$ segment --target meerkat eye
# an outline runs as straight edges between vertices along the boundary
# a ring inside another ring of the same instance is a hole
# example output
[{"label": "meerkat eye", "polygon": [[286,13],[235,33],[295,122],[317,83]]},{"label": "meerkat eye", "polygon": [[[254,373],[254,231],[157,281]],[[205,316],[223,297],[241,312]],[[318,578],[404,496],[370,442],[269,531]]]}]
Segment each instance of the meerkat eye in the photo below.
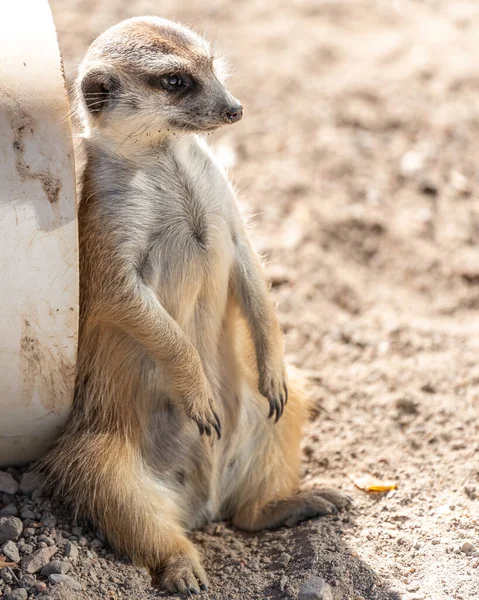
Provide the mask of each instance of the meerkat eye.
[{"label": "meerkat eye", "polygon": [[185,74],[172,73],[164,76],[161,79],[161,84],[164,89],[170,92],[184,92],[194,87],[194,83],[193,79],[189,76]]},{"label": "meerkat eye", "polygon": [[165,78],[165,79],[168,86],[174,88],[178,88],[185,84],[184,83],[180,76],[176,75],[170,75]]},{"label": "meerkat eye", "polygon": [[151,87],[158,88],[162,88],[169,92],[176,92],[181,93],[195,87],[195,81],[187,74],[170,73],[165,75],[149,75],[146,80]]}]

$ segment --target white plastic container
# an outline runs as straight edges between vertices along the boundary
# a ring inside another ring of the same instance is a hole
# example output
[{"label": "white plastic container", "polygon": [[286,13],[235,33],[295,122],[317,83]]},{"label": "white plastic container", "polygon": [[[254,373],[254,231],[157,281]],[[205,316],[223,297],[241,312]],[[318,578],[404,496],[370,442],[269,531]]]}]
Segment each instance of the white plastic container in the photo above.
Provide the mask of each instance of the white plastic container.
[{"label": "white plastic container", "polygon": [[73,397],[78,321],[78,254],[74,163],[69,108],[56,32],[47,0],[15,0],[2,3],[0,19],[0,385],[0,466],[24,463],[40,457],[59,433],[69,413]]}]

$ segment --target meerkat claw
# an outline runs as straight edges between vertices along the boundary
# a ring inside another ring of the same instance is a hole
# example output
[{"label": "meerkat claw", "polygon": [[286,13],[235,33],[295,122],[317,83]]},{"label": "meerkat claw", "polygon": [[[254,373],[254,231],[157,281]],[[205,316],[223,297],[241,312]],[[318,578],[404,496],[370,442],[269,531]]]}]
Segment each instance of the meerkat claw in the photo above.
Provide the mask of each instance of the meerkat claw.
[{"label": "meerkat claw", "polygon": [[216,422],[213,426],[217,434],[218,438],[218,440],[221,439],[221,424],[218,416],[216,412],[212,413],[214,414],[216,421]]},{"label": "meerkat claw", "polygon": [[213,430],[216,432],[218,439],[221,439],[221,424],[218,415],[213,410],[214,419],[210,417],[207,421],[199,416],[193,417],[193,419],[196,423],[199,431],[200,436],[206,435],[207,437],[211,437]]},{"label": "meerkat claw", "polygon": [[272,417],[274,415],[276,408],[275,402],[273,399],[269,399],[270,410],[268,415],[268,419]]}]

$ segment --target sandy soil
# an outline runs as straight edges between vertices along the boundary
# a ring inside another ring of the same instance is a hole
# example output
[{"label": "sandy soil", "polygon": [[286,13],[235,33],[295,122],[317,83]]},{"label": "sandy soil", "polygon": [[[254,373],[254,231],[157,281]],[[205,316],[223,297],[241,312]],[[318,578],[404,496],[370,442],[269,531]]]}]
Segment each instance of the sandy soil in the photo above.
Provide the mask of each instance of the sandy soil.
[{"label": "sandy soil", "polygon": [[[207,35],[234,67],[230,87],[245,105],[245,120],[212,139],[237,184],[246,214],[253,215],[255,245],[264,255],[287,339],[288,361],[310,377],[316,410],[304,436],[304,485],[331,484],[351,493],[356,504],[348,516],[308,522],[298,528],[250,536],[225,527],[192,536],[199,542],[213,586],[209,599],[295,598],[301,583],[314,573],[332,585],[334,599],[472,600],[479,597],[479,551],[461,552],[465,541],[479,547],[478,498],[479,494],[478,431],[479,379],[479,214],[478,195],[479,73],[479,3],[475,0],[377,0],[175,1],[51,0],[68,74],[72,73],[90,39],[121,18],[141,14],[157,14],[189,23]],[[158,597],[143,573],[111,557],[98,567],[94,559],[78,572],[87,589],[79,598],[117,597],[147,599]],[[398,482],[398,490],[373,496],[357,490],[350,480],[364,472]],[[110,597],[89,574],[97,569],[116,572]]]}]

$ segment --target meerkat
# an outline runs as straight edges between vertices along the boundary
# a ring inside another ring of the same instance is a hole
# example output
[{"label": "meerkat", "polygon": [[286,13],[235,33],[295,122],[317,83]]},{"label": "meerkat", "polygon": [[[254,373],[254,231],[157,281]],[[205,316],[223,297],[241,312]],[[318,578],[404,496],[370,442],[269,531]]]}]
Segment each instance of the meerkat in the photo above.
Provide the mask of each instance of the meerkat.
[{"label": "meerkat", "polygon": [[287,379],[283,359],[283,338],[259,258],[252,247],[237,208],[234,190],[201,135],[241,120],[243,108],[224,86],[221,65],[206,41],[186,27],[156,17],[132,18],[109,29],[92,43],[79,69],[76,92],[86,162],[82,176],[79,215],[81,292],[80,329],[75,398],[71,418],[63,434],[42,465],[55,491],[100,529],[115,548],[151,571],[166,590],[183,594],[198,593],[209,585],[197,551],[186,532],[215,520],[230,520],[236,528],[253,532],[332,513],[346,506],[348,498],[333,490],[299,491],[300,433],[307,410],[306,401]]}]

